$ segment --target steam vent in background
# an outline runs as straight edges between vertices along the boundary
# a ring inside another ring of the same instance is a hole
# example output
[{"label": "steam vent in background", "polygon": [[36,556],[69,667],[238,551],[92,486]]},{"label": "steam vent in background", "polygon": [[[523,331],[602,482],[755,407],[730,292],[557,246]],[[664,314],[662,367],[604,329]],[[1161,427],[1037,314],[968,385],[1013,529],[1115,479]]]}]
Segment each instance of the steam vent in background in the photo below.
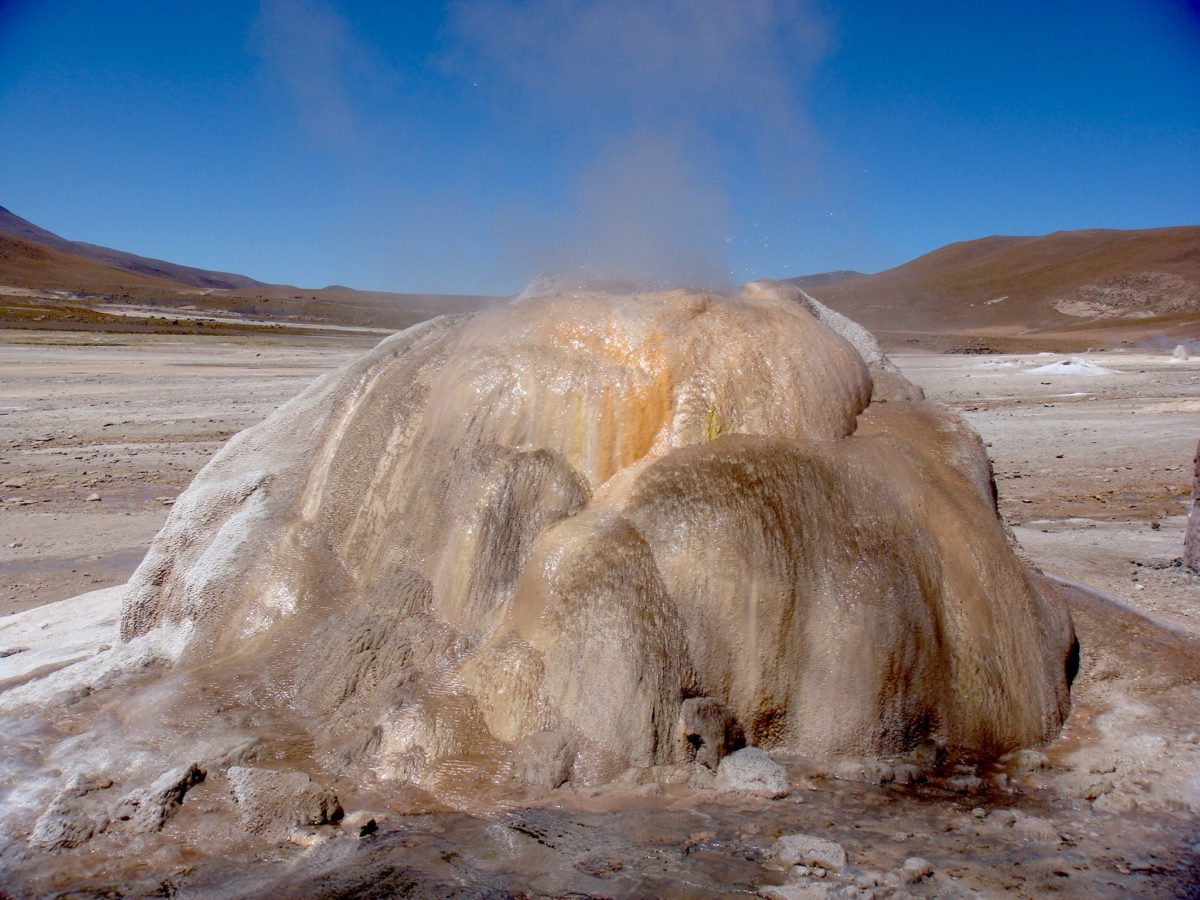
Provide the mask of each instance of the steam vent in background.
[{"label": "steam vent in background", "polygon": [[69,773],[73,754],[150,797],[167,782],[226,772],[236,792],[264,760],[274,777],[343,779],[375,793],[420,789],[453,806],[470,807],[529,789],[604,783],[631,767],[716,762],[742,744],[805,754],[897,755],[931,741],[965,752],[999,752],[1050,740],[1068,712],[1068,661],[1075,640],[1068,612],[1039,592],[1014,554],[997,515],[988,459],[976,434],[899,375],[866,332],[793,288],[757,283],[732,298],[688,291],[531,296],[470,316],[436,318],[395,335],[229,442],[182,495],[127,589],[117,647],[4,695],[4,708],[90,694],[86,736],[62,744],[45,763]]}]

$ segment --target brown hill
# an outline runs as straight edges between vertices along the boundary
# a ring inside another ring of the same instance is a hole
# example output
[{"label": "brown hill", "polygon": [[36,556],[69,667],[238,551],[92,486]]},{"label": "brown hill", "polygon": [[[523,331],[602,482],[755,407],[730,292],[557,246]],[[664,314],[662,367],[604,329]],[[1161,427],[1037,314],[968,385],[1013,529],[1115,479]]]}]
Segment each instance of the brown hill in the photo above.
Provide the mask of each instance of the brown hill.
[{"label": "brown hill", "polygon": [[0,234],[21,239],[136,275],[167,280],[199,288],[247,288],[261,283],[246,276],[200,269],[145,257],[84,242],[67,240],[22,218],[0,205]]},{"label": "brown hill", "polygon": [[785,283],[792,284],[804,289],[826,285],[859,278],[868,277],[865,273],[852,270],[837,270],[826,272],[794,277],[781,280]]},{"label": "brown hill", "polygon": [[[111,319],[124,306],[151,307],[169,317],[213,315],[243,319],[252,324],[264,321],[391,329],[400,329],[437,315],[476,311],[494,302],[495,298],[469,295],[413,294],[361,291],[341,286],[312,289],[266,284],[244,276],[187,267],[62,238],[23,219],[0,206],[0,288],[16,288],[21,295],[41,293],[42,297],[18,301],[23,311],[16,317],[16,306],[0,312],[0,325],[27,327],[30,321],[51,322],[67,303],[73,322],[77,322],[83,306],[104,315],[91,321],[92,327],[117,328],[122,324]],[[144,318],[136,330],[146,330]]]},{"label": "brown hill", "polygon": [[1135,231],[1095,230],[1060,232],[1038,237],[992,237],[949,245],[895,268],[874,275],[828,283],[811,289],[816,298],[878,332],[999,336],[1050,337],[1069,335],[1106,341],[1124,335],[1142,339],[1157,332],[1167,336],[1193,332],[1200,321],[1200,226],[1185,226]]},{"label": "brown hill", "polygon": [[162,290],[176,291],[182,286],[168,279],[135,274],[60,250],[6,234],[0,233],[0,284],[32,290],[100,293],[114,292],[121,293],[131,289]]}]

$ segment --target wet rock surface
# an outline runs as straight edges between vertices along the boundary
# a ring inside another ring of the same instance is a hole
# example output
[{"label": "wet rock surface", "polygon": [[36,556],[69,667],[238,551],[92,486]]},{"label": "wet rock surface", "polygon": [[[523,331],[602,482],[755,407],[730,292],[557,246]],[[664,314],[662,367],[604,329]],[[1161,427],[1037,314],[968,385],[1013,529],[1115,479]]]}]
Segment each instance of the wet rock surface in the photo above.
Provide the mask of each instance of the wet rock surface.
[{"label": "wet rock surface", "polygon": [[[326,836],[316,843],[290,842],[256,849],[225,839],[205,858],[160,851],[105,833],[91,845],[142,851],[156,865],[122,863],[118,853],[77,858],[68,883],[74,890],[97,892],[119,885],[125,895],[148,895],[166,886],[179,897],[531,896],[726,896],[731,893],[792,896],[816,884],[833,897],[960,896],[1005,894],[1120,897],[1133,895],[1186,896],[1197,874],[1191,845],[1197,838],[1194,818],[1135,810],[1119,814],[1047,801],[1047,782],[1030,782],[1018,791],[987,792],[982,798],[990,812],[982,821],[971,814],[974,802],[927,783],[919,787],[856,785],[822,775],[826,764],[789,758],[785,763],[791,781],[810,785],[785,799],[699,795],[681,786],[650,800],[618,785],[589,800],[568,789],[551,805],[477,816],[452,811],[373,814],[378,829],[365,834],[349,814],[343,826],[325,826]],[[847,863],[838,870],[821,864],[781,867],[772,853],[781,841],[798,834],[841,847]],[[1051,844],[1003,823],[1009,810],[1052,823],[1059,839]],[[189,811],[188,831],[201,833],[205,800]],[[6,876],[11,891],[14,875],[30,874],[19,867]]]},{"label": "wet rock surface", "polygon": [[785,796],[790,789],[785,770],[758,747],[747,747],[723,758],[717,769],[716,785],[721,789],[737,792],[751,793],[773,798]]}]

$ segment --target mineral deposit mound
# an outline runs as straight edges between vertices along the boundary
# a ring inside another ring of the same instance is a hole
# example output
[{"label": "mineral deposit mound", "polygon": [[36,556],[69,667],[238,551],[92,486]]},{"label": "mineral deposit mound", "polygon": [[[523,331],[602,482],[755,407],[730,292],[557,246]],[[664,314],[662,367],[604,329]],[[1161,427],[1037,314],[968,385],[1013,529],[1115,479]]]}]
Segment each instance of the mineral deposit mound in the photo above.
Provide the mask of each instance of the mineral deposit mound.
[{"label": "mineral deposit mound", "polygon": [[128,685],[96,744],[139,743],[118,756],[128,768],[169,756],[217,772],[255,760],[386,788],[412,785],[463,807],[504,791],[606,782],[630,767],[715,761],[743,744],[807,754],[898,755],[929,741],[970,752],[996,752],[1046,741],[1056,734],[1068,708],[1069,615],[1037,590],[1011,549],[995,510],[989,463],[977,435],[951,413],[921,399],[860,329],[791,288],[756,283],[732,298],[681,290],[625,296],[594,293],[530,297],[469,316],[439,318],[398,333],[231,441],[183,493],[128,588],[114,660],[59,682]]}]

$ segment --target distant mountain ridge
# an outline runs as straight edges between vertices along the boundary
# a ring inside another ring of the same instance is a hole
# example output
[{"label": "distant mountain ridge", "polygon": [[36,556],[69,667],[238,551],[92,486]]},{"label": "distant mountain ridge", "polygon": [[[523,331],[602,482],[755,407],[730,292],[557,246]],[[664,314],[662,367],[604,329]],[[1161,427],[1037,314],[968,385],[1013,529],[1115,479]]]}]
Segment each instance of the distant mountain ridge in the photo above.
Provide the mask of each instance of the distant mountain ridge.
[{"label": "distant mountain ridge", "polygon": [[837,270],[826,272],[794,277],[781,280],[782,282],[795,285],[803,289],[822,286],[859,278],[868,277],[867,273],[851,270]]},{"label": "distant mountain ridge", "polygon": [[[1138,325],[1149,331],[1157,323],[1176,330],[1195,327],[1200,321],[1200,225],[1139,230],[1094,229],[1057,232],[1041,236],[994,236],[947,245],[902,265],[873,275],[837,280],[807,287],[817,299],[874,331],[946,333],[1027,334]],[[803,285],[801,279],[786,280]]]},{"label": "distant mountain ridge", "polygon": [[36,225],[0,206],[0,235],[6,235],[76,256],[136,275],[170,280],[188,286],[211,289],[241,289],[258,286],[264,283],[243,275],[207,270],[168,262],[84,242],[69,240]]},{"label": "distant mountain ridge", "polygon": [[34,312],[0,312],[0,327],[28,326],[30,317],[44,312],[36,322],[57,314],[77,316],[77,311],[53,313],[56,305],[82,304],[102,313],[121,306],[138,305],[182,317],[197,314],[219,315],[247,322],[305,323],[343,327],[399,330],[438,315],[472,313],[495,303],[501,298],[475,295],[419,294],[358,290],[336,285],[319,289],[264,283],[246,276],[191,267],[63,238],[0,207],[0,287],[32,292],[39,300],[31,301]]}]

